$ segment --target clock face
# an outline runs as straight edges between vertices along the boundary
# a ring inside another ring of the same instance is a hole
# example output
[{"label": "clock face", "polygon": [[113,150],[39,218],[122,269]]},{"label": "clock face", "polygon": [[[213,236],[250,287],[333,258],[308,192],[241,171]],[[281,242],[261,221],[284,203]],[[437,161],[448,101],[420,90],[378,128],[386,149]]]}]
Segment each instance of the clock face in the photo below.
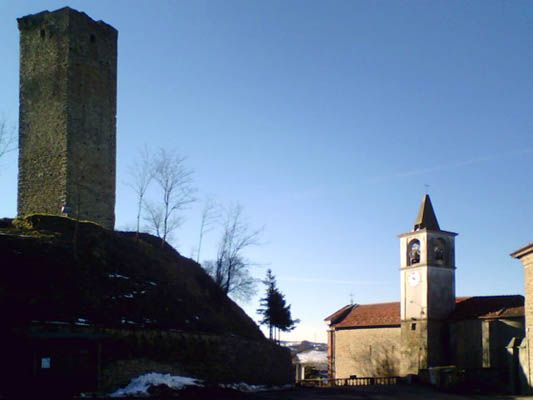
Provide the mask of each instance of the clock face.
[{"label": "clock face", "polygon": [[413,287],[418,285],[420,281],[420,275],[418,271],[413,271],[409,273],[408,278],[409,285]]}]

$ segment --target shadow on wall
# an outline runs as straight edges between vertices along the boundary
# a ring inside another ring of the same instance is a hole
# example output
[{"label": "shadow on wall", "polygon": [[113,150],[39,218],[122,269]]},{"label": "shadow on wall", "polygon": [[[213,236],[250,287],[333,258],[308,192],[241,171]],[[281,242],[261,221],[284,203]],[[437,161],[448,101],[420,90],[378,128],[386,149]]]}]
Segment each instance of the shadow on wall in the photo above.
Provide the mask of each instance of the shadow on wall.
[{"label": "shadow on wall", "polygon": [[378,377],[399,376],[400,370],[400,365],[399,350],[397,344],[392,341],[386,341],[382,343],[369,345],[366,349],[351,350],[351,359],[356,371],[362,376],[369,377]]},{"label": "shadow on wall", "polygon": [[509,392],[516,394],[531,394],[533,391],[528,382],[529,351],[526,338],[514,337],[510,341],[506,347],[508,357],[509,385]]}]

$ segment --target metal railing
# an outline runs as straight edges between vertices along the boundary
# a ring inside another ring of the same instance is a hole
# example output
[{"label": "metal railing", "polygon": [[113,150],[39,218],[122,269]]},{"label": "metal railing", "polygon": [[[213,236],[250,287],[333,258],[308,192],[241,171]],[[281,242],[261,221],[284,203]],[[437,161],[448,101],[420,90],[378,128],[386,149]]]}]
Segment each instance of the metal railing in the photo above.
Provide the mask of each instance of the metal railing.
[{"label": "metal railing", "polygon": [[391,377],[354,377],[350,378],[328,379],[307,379],[298,381],[297,385],[303,386],[316,387],[325,387],[348,386],[363,386],[386,385],[393,385],[398,384],[401,380],[401,378],[396,376]]}]

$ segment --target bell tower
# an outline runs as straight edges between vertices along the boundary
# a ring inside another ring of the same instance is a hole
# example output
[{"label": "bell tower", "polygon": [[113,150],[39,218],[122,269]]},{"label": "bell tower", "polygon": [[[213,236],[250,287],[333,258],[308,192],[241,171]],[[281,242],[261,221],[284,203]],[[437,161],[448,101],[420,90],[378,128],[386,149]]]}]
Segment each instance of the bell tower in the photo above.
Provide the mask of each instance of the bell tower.
[{"label": "bell tower", "polygon": [[401,265],[400,269],[401,281],[401,375],[416,374],[421,369],[444,364],[446,360],[448,341],[446,321],[455,308],[455,233],[441,230],[429,196],[425,194],[412,231],[400,235]]}]

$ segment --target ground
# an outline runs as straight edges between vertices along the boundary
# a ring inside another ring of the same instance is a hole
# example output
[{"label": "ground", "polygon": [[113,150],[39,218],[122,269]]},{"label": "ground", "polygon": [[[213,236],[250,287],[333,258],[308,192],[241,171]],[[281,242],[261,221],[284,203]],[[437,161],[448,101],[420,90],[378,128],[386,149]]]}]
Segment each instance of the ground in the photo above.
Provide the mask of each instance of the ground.
[{"label": "ground", "polygon": [[[178,392],[159,387],[151,392],[152,398],[160,400],[172,399],[199,400],[207,399],[212,400],[338,400],[390,400],[394,399],[433,400],[464,400],[468,399],[501,400],[533,399],[533,396],[491,395],[469,395],[439,392],[428,386],[408,385],[395,385],[389,386],[348,387],[336,388],[298,388],[294,389],[246,393],[228,389],[197,387],[192,386]],[[134,398],[126,398],[130,400]]]},{"label": "ground", "polygon": [[517,396],[499,395],[494,396],[480,395],[463,395],[448,393],[438,392],[429,387],[419,386],[396,385],[394,386],[384,386],[340,388],[312,389],[302,388],[293,390],[273,392],[264,392],[255,394],[249,399],[264,400],[340,400],[357,400],[361,399],[378,400],[401,399],[417,399],[448,400],[479,399],[492,400],[533,399],[533,396]]}]

